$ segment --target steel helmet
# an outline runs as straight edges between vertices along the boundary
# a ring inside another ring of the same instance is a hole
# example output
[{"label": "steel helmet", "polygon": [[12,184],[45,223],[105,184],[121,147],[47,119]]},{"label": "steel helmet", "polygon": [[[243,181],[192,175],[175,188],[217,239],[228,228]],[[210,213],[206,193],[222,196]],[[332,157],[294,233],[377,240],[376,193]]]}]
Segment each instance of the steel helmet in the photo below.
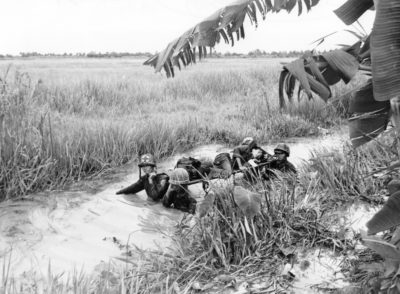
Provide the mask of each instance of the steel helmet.
[{"label": "steel helmet", "polygon": [[281,151],[286,153],[288,157],[289,155],[290,157],[290,149],[287,144],[282,143],[278,144],[275,148],[274,151]]},{"label": "steel helmet", "polygon": [[151,154],[145,154],[140,157],[140,158],[138,166],[140,167],[151,166],[155,167],[156,166],[156,162],[154,156]]},{"label": "steel helmet", "polygon": [[243,145],[249,145],[253,143],[255,146],[256,144],[256,142],[254,138],[252,137],[247,137],[243,139],[242,144]]},{"label": "steel helmet", "polygon": [[187,171],[183,168],[175,168],[171,173],[169,177],[169,183],[175,185],[181,185],[188,184],[189,182],[189,175]]}]

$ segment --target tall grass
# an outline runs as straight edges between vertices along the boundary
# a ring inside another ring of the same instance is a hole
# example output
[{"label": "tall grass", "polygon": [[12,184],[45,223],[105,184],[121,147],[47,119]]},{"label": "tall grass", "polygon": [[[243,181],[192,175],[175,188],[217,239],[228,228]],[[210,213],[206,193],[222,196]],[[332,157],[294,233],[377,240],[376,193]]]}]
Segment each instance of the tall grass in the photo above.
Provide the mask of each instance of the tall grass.
[{"label": "tall grass", "polygon": [[[317,128],[326,116],[326,112],[320,112],[321,106],[316,105],[287,113],[279,112],[277,102],[277,83],[280,66],[267,60],[264,66],[248,60],[227,62],[215,61],[218,68],[208,63],[191,68],[174,79],[168,79],[133,66],[129,63],[119,64],[83,61],[34,61],[28,62],[16,61],[16,67],[12,67],[2,79],[0,95],[0,200],[20,196],[37,190],[53,188],[84,177],[97,175],[136,158],[139,154],[150,152],[161,158],[200,144],[219,142],[232,145],[240,142],[243,137],[251,135],[263,143],[283,137],[304,136],[317,133]],[[340,117],[335,114],[335,123],[340,123]]]},{"label": "tall grass", "polygon": [[319,192],[322,201],[329,202],[334,205],[340,204],[346,202],[361,200],[373,203],[382,203],[383,197],[386,193],[386,185],[395,175],[395,171],[384,173],[375,172],[383,168],[390,166],[393,161],[397,160],[396,138],[394,136],[393,132],[389,131],[384,138],[366,145],[357,149],[352,148],[349,143],[338,149],[320,150],[314,152],[309,164],[305,166],[303,175],[300,179],[303,185],[308,185]]}]

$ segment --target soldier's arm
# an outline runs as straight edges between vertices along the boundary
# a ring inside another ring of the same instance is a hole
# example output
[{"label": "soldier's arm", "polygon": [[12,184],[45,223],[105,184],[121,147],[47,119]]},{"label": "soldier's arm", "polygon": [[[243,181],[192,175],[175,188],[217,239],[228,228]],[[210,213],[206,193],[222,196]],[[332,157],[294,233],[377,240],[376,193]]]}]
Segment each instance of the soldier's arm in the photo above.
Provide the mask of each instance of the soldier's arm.
[{"label": "soldier's arm", "polygon": [[174,197],[171,193],[167,194],[167,192],[162,199],[162,202],[163,206],[164,206],[168,208],[172,205],[173,201],[173,197]]},{"label": "soldier's arm", "polygon": [[161,197],[163,197],[167,191],[169,186],[169,177],[167,175],[163,175],[163,176],[160,182],[161,189],[160,194]]},{"label": "soldier's arm", "polygon": [[296,168],[293,164],[289,162],[289,171],[295,174],[297,174],[297,169]]},{"label": "soldier's arm", "polygon": [[149,193],[148,197],[150,197],[154,200],[158,200],[162,198],[165,194],[167,190],[169,185],[168,181],[169,177],[165,174],[156,174],[158,175],[154,176],[153,181],[149,187],[147,192]]},{"label": "soldier's arm", "polygon": [[244,168],[243,166],[244,162],[244,158],[243,158],[240,146],[237,146],[233,151],[233,156],[232,156],[234,161],[236,161],[237,165],[238,168],[240,169]]},{"label": "soldier's arm", "polygon": [[115,193],[118,195],[121,194],[132,194],[137,193],[143,190],[144,188],[144,177],[141,177],[138,181],[131,185]]}]

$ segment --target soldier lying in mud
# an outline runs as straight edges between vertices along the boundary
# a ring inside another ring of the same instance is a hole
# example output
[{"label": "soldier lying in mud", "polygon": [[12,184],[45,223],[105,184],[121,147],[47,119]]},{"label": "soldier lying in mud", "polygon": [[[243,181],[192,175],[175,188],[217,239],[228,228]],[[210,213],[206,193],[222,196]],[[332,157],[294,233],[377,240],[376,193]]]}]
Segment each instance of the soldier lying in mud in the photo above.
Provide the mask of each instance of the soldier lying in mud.
[{"label": "soldier lying in mud", "polygon": [[230,158],[229,153],[218,154],[214,161],[214,168],[225,170],[229,175],[239,172],[243,172],[246,180],[252,182],[256,179],[261,177],[262,179],[267,180],[274,178],[275,176],[274,170],[289,174],[296,174],[297,172],[293,164],[289,162],[287,158],[290,156],[290,148],[285,144],[278,144],[274,150],[274,154],[273,156],[257,145],[257,141],[250,137],[246,137],[240,145],[234,148],[232,159]]},{"label": "soldier lying in mud", "polygon": [[[194,214],[196,207],[196,200],[191,195],[187,187],[191,183],[189,180],[189,176],[186,170],[181,168],[178,168],[173,171],[170,176],[164,173],[157,173],[157,168],[154,156],[150,154],[141,155],[138,165],[139,169],[139,180],[133,184],[115,193],[118,195],[121,194],[134,194],[139,192],[145,190],[148,197],[157,202],[161,200],[164,206],[170,208],[170,207]],[[144,173],[143,177],[141,174],[142,170]]]},{"label": "soldier lying in mud", "polygon": [[179,210],[193,214],[195,213],[197,201],[193,198],[188,188],[190,184],[198,182],[199,181],[190,181],[189,177],[189,173],[183,168],[176,168],[171,172],[169,181],[170,185],[165,195],[162,200],[163,205],[168,208],[172,207]]},{"label": "soldier lying in mud", "polygon": [[[212,165],[200,163],[208,168],[200,170],[199,177],[208,180],[219,178],[227,179],[233,174],[239,172],[243,172],[246,180],[252,182],[258,178],[269,180],[275,177],[274,169],[285,173],[296,174],[297,172],[294,166],[287,159],[290,155],[290,148],[285,144],[278,144],[274,150],[273,156],[258,146],[253,138],[248,137],[243,140],[242,144],[234,149],[232,159],[228,153],[222,153],[217,155]],[[191,179],[189,176],[195,174],[192,169],[186,166],[182,168],[178,165],[169,176],[164,173],[157,173],[157,169],[156,162],[153,155],[146,154],[140,157],[139,165],[139,180],[133,184],[117,192],[116,194],[134,194],[139,192],[145,190],[148,197],[155,201],[161,201],[165,207],[171,207],[186,212],[195,213],[196,207],[196,201],[188,190],[188,186],[194,183],[199,183],[198,179]],[[144,175],[140,175],[143,169]]]},{"label": "soldier lying in mud", "polygon": [[[157,168],[155,159],[153,155],[149,154],[141,155],[138,166],[139,168],[139,180],[133,184],[121,190],[116,193],[117,195],[122,194],[134,194],[139,192],[145,190],[148,197],[157,202],[161,200],[164,196],[168,189],[169,185],[169,178],[167,174],[163,173],[157,173]],[[143,177],[141,174],[142,170],[144,173]]]}]

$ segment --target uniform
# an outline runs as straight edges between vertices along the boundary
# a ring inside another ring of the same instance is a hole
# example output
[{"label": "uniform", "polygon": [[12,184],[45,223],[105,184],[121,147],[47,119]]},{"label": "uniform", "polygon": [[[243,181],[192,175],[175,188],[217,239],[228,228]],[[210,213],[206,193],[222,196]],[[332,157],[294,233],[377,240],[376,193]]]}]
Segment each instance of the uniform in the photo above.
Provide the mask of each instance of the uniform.
[{"label": "uniform", "polygon": [[179,210],[193,214],[195,213],[197,201],[193,198],[187,186],[191,183],[189,177],[189,173],[183,168],[175,168],[170,175],[170,185],[162,201],[163,205],[168,208],[172,207]]},{"label": "uniform", "polygon": [[150,182],[149,175],[144,175],[135,183],[117,192],[116,194],[132,194],[137,193],[143,190],[145,190],[148,197],[155,201],[158,201],[162,199],[167,191],[169,186],[168,182],[169,178],[165,173],[161,173],[152,177],[152,182]]},{"label": "uniform", "polygon": [[[167,174],[163,173],[155,174],[156,166],[156,161],[153,155],[149,154],[145,154],[140,157],[138,167],[139,165],[139,180],[133,184],[117,192],[116,194],[133,194],[145,190],[148,197],[155,201],[160,201],[164,196],[168,189],[169,185],[169,178]],[[146,175],[141,176],[142,169],[150,168],[152,169],[145,174]]]}]

